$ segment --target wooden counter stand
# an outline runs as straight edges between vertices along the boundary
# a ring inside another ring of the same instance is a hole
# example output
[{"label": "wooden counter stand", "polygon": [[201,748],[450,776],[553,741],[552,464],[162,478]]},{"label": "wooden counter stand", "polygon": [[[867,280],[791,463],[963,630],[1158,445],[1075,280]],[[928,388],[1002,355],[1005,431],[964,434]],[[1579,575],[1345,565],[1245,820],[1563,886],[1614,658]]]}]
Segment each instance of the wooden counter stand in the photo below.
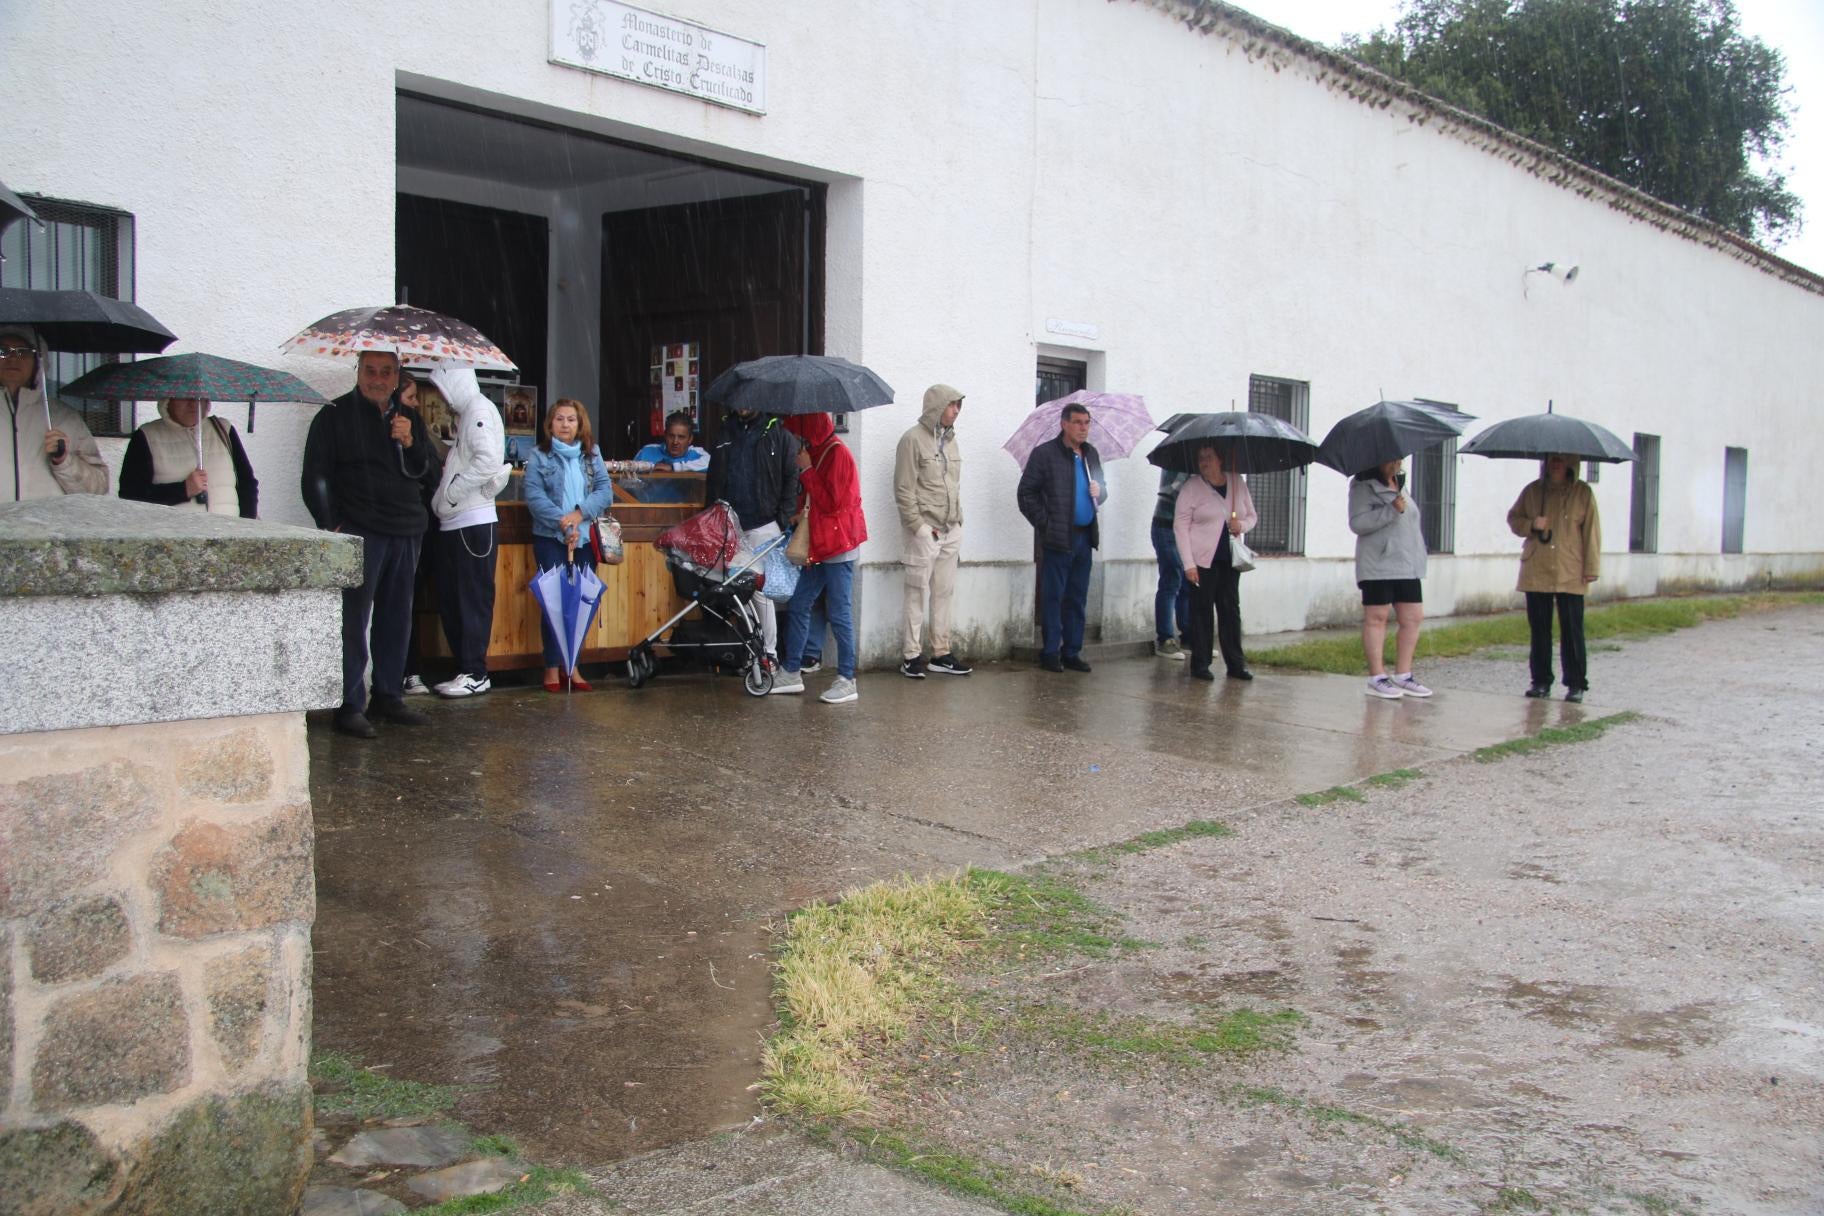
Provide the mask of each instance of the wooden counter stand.
[{"label": "wooden counter stand", "polygon": [[[598,614],[586,638],[582,664],[624,660],[630,648],[649,635],[687,603],[677,595],[664,557],[652,544],[664,530],[702,510],[701,503],[642,503],[629,499],[617,481],[613,514],[622,525],[625,559],[620,565],[601,565],[597,570],[605,587]],[[496,597],[486,665],[491,672],[544,667],[540,628],[541,610],[527,586],[536,573],[529,509],[522,501],[497,501]],[[428,582],[416,605],[420,657],[437,670],[447,669],[452,658],[436,607],[435,589]],[[695,476],[693,491],[701,497],[701,475]]]}]

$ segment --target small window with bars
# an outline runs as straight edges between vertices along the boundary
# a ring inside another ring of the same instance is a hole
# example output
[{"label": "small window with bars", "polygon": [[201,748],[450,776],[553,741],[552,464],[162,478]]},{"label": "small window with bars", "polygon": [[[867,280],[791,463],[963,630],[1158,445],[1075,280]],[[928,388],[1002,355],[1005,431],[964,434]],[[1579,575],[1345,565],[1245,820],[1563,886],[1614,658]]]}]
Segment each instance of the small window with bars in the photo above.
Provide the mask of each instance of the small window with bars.
[{"label": "small window with bars", "polygon": [[[1283,471],[1247,475],[1247,481],[1260,521],[1248,535],[1249,546],[1257,553],[1299,555],[1304,554],[1307,470],[1302,467]],[[1270,414],[1306,432],[1309,426],[1309,385],[1305,382],[1251,375],[1249,382],[1249,411]]]},{"label": "small window with bars", "polygon": [[[1457,440],[1452,439],[1417,452],[1412,465],[1411,498],[1419,507],[1422,534],[1429,553],[1444,554],[1454,553],[1454,528],[1456,505]],[[1454,413],[1461,412],[1455,404],[1419,398],[1423,404]]]},{"label": "small window with bars", "polygon": [[1061,398],[1086,387],[1088,366],[1083,362],[1040,355],[1037,361],[1035,391],[1035,405],[1041,404]]},{"label": "small window with bars", "polygon": [[[43,223],[21,220],[7,227],[0,241],[0,287],[48,290],[84,290],[123,300],[134,299],[134,223],[132,215],[106,208],[27,196],[26,200]],[[65,403],[82,414],[92,434],[117,436],[132,430],[132,403],[69,400]],[[52,352],[46,371],[51,394],[88,371],[116,359],[116,355]]]}]

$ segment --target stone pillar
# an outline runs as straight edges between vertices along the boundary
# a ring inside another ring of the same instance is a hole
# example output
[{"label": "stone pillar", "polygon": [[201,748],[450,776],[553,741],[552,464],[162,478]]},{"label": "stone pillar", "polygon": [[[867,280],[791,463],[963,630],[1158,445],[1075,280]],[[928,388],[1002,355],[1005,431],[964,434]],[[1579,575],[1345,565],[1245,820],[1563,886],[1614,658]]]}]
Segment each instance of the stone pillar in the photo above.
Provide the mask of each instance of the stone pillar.
[{"label": "stone pillar", "polygon": [[292,1212],[310,1168],[310,932],[314,914],[313,843],[304,712],[340,701],[340,587],[360,581],[359,541],[323,533],[86,495],[0,506],[0,852],[0,1211],[23,1214]]}]

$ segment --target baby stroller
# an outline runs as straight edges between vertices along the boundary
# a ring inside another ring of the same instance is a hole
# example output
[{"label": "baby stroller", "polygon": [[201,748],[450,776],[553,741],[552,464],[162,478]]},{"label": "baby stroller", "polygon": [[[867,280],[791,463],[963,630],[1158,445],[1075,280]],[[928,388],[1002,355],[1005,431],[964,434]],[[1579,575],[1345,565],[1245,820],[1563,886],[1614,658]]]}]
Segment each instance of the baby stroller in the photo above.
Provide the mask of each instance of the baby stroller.
[{"label": "baby stroller", "polygon": [[754,568],[788,538],[785,534],[769,541],[738,567],[729,568],[738,551],[741,529],[732,508],[720,502],[660,535],[655,544],[665,555],[677,592],[690,602],[630,650],[627,661],[629,683],[636,690],[659,675],[657,645],[675,655],[696,655],[712,670],[740,673],[747,694],[765,697],[773,686],[773,670],[765,655],[761,623],[750,598],[764,585],[764,574]]}]

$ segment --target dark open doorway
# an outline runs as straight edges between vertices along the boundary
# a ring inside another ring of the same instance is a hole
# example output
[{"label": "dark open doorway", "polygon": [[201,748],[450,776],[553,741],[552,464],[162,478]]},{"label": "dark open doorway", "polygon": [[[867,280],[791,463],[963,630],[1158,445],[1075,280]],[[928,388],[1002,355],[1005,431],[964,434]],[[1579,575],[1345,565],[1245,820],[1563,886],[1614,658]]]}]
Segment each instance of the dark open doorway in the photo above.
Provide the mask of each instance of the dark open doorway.
[{"label": "dark open doorway", "polygon": [[548,223],[544,217],[441,199],[402,194],[397,196],[396,267],[399,301],[459,318],[491,337],[518,366],[520,383],[546,387],[549,246]]},{"label": "dark open doorway", "polygon": [[628,454],[659,435],[667,406],[695,405],[700,436],[712,442],[717,431],[716,411],[703,401],[667,400],[658,378],[671,373],[662,355],[682,347],[689,363],[677,369],[703,388],[730,365],[766,355],[822,352],[822,189],[793,186],[771,192],[678,205],[610,212],[602,216],[601,424],[604,446]]}]

